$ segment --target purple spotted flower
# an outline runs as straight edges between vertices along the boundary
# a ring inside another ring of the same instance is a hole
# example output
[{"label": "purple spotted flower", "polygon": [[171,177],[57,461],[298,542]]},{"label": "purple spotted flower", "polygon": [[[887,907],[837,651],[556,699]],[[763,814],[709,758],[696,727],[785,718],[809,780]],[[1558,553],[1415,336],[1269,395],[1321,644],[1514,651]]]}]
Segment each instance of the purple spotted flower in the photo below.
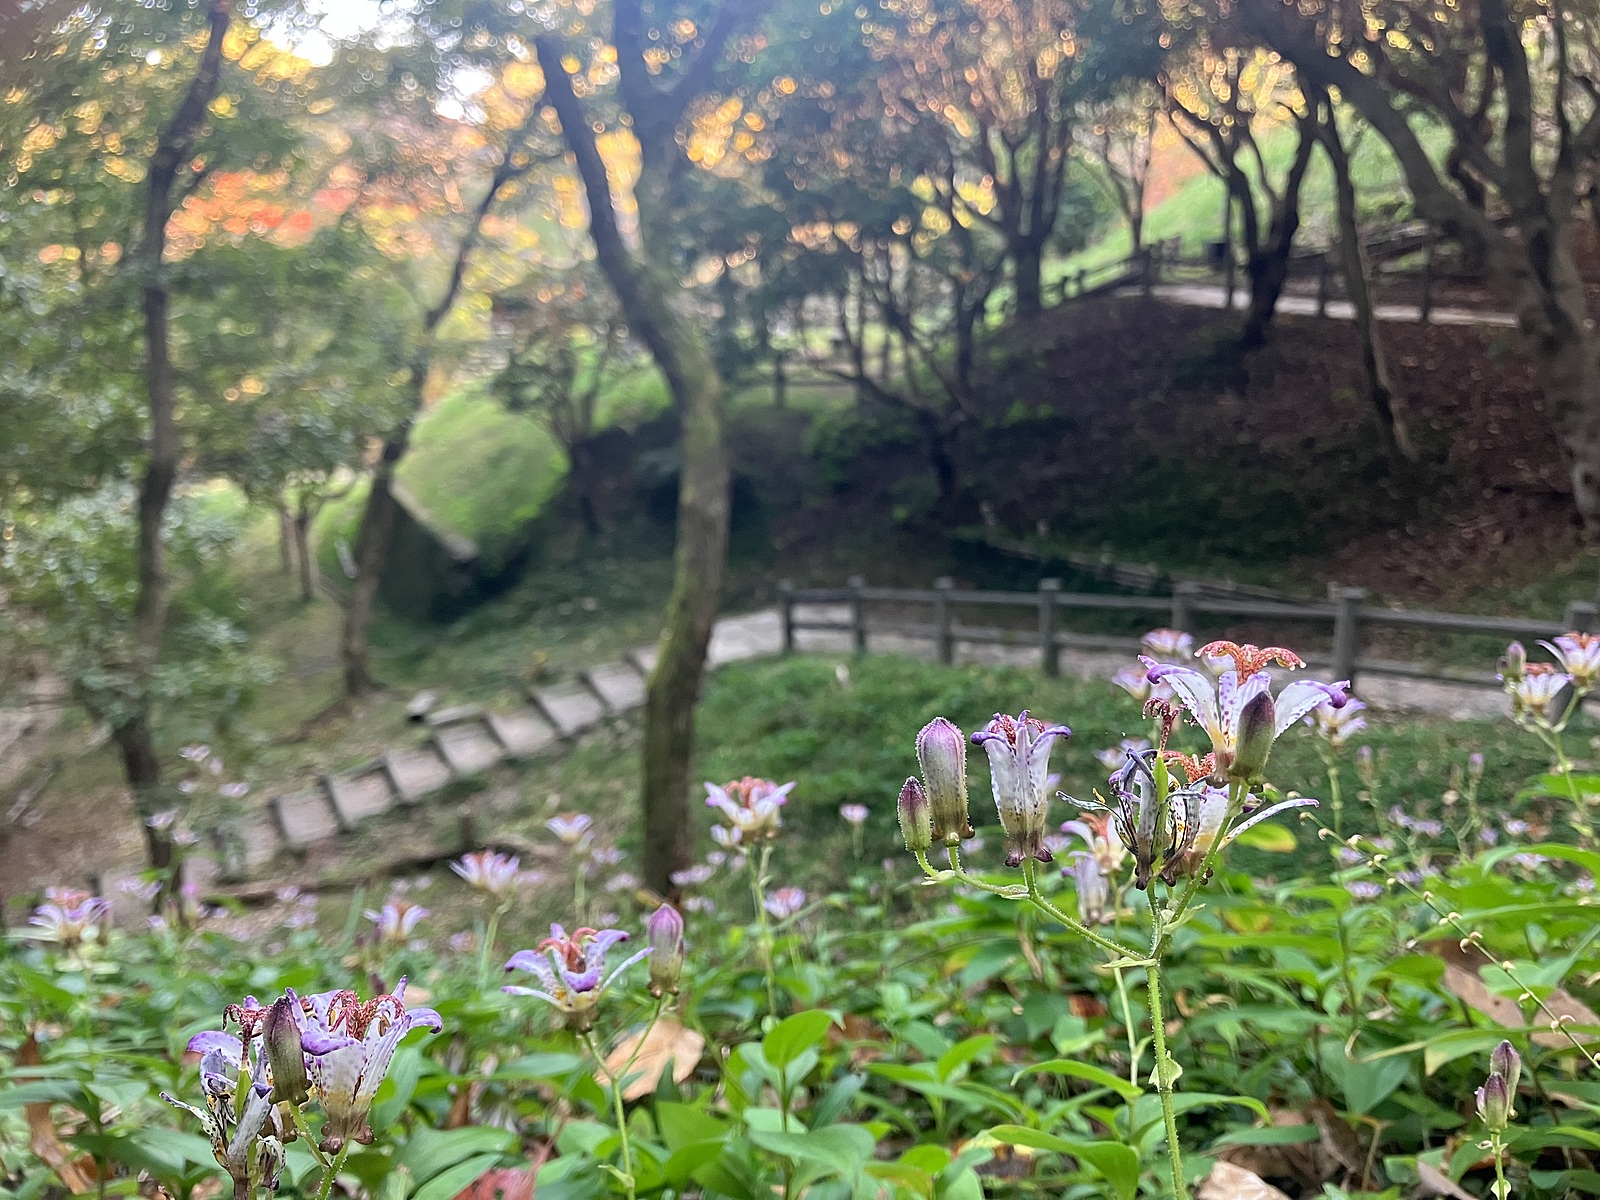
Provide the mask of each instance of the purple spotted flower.
[{"label": "purple spotted flower", "polygon": [[520,858],[491,851],[464,854],[460,861],[451,863],[451,869],[473,888],[497,900],[503,900],[515,890],[520,881]]},{"label": "purple spotted flower", "polygon": [[1017,866],[1030,857],[1047,864],[1053,858],[1044,845],[1048,813],[1048,763],[1054,739],[1071,737],[1067,726],[1046,724],[1023,711],[1016,717],[998,713],[984,729],[972,735],[973,744],[982,745],[989,759],[993,794],[999,817],[1007,838],[1007,866]]},{"label": "purple spotted flower", "polygon": [[1281,647],[1261,647],[1216,641],[1200,649],[1199,656],[1228,656],[1234,665],[1220,674],[1215,683],[1205,674],[1192,668],[1160,663],[1148,657],[1142,658],[1151,684],[1170,683],[1187,711],[1210,737],[1217,770],[1236,782],[1252,783],[1260,778],[1274,740],[1318,705],[1328,704],[1336,708],[1345,706],[1347,682],[1328,684],[1304,679],[1287,685],[1274,698],[1270,692],[1271,676],[1264,668],[1274,661],[1292,670],[1305,665],[1298,655]]},{"label": "purple spotted flower", "polygon": [[540,986],[535,988],[507,984],[502,990],[510,994],[529,996],[545,1001],[561,1012],[569,1029],[583,1033],[592,1028],[595,1012],[606,992],[625,970],[652,953],[650,946],[634,954],[606,974],[605,961],[611,947],[628,939],[629,935],[620,929],[577,928],[570,936],[561,925],[551,925],[551,934],[534,949],[519,951],[506,962],[505,969],[531,972]]},{"label": "purple spotted flower", "polygon": [[1361,714],[1367,709],[1365,702],[1350,696],[1343,706],[1334,706],[1330,700],[1317,704],[1306,717],[1306,721],[1329,746],[1335,749],[1341,748],[1352,738],[1367,728],[1367,722]]},{"label": "purple spotted flower", "polygon": [[[235,1195],[252,1195],[256,1186],[275,1191],[284,1160],[284,1142],[294,1136],[294,1128],[274,1103],[267,1056],[259,1047],[252,1063],[245,1045],[230,1034],[216,1032],[199,1034],[189,1043],[188,1050],[201,1055],[200,1078],[204,1107],[191,1105],[164,1091],[159,1094],[167,1103],[198,1118],[207,1136],[217,1162],[235,1181]],[[241,1102],[237,1095],[241,1084],[246,1090]]]},{"label": "purple spotted flower", "polygon": [[748,777],[720,786],[706,782],[707,805],[717,809],[728,823],[728,827],[739,835],[739,842],[746,844],[775,837],[782,824],[780,811],[795,784],[794,780],[780,786],[768,780]]},{"label": "purple spotted flower", "polygon": [[420,921],[430,915],[429,909],[405,900],[390,900],[379,910],[364,910],[364,916],[372,923],[379,942],[385,945],[402,945],[408,940]]},{"label": "purple spotted flower", "polygon": [[45,902],[36,908],[28,923],[36,931],[28,935],[35,940],[54,943],[73,950],[85,943],[97,940],[102,936],[103,926],[110,914],[110,902],[80,889],[49,887],[45,893]]},{"label": "purple spotted flower", "polygon": [[765,898],[765,909],[776,919],[785,920],[795,915],[805,906],[806,894],[802,888],[790,886],[778,889]]},{"label": "purple spotted flower", "polygon": [[1557,637],[1551,642],[1543,641],[1539,643],[1557,659],[1563,672],[1570,675],[1579,688],[1591,688],[1600,672],[1600,635],[1571,632]]}]

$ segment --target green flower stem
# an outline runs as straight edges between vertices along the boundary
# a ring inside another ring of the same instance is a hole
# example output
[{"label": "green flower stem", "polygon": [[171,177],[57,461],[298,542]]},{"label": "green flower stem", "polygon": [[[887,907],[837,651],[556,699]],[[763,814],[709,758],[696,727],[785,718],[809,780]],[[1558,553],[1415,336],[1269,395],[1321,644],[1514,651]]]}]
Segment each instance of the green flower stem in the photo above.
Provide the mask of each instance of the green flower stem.
[{"label": "green flower stem", "polygon": [[[1184,1178],[1173,1097],[1175,1077],[1166,1041],[1159,960],[1146,967],[1147,985],[1155,1060],[1155,1072],[1163,1116],[1175,1200],[1189,1200]],[[1164,938],[1163,922],[1159,910],[1152,904],[1152,959],[1156,956],[1155,947],[1161,944]]]},{"label": "green flower stem", "polygon": [[1150,953],[1151,958],[1158,961],[1162,958],[1170,938],[1202,883],[1211,875],[1226,838],[1227,831],[1242,809],[1248,788],[1244,783],[1230,781],[1228,816],[1199,869],[1190,876],[1176,906],[1170,906],[1164,917],[1156,919],[1156,907],[1152,899],[1152,913],[1156,931]]},{"label": "green flower stem", "polygon": [[1124,958],[1139,959],[1139,954],[1095,932],[1081,922],[1062,911],[1039,891],[1036,876],[1036,866],[1033,859],[1026,859],[1022,865],[1027,889],[1027,899],[1044,913],[1107,952]]},{"label": "green flower stem", "polygon": [[632,1161],[630,1137],[627,1126],[621,1082],[605,1065],[591,1031],[586,1031],[583,1035],[584,1044],[596,1063],[597,1072],[605,1072],[612,1095],[614,1115],[617,1127],[622,1163],[622,1177],[628,1200],[635,1200],[635,1184]]},{"label": "green flower stem", "polygon": [[1566,722],[1564,717],[1560,724],[1546,730],[1538,726],[1534,727],[1536,733],[1555,757],[1558,771],[1566,786],[1573,808],[1571,823],[1586,844],[1594,839],[1594,828],[1585,814],[1586,804],[1576,784],[1573,764],[1564,751],[1562,732]]},{"label": "green flower stem", "polygon": [[250,1200],[252,1190],[249,1183],[248,1176],[243,1177],[233,1177],[232,1182],[233,1186],[232,1190],[233,1200]]},{"label": "green flower stem", "polygon": [[1342,781],[1336,752],[1329,746],[1325,746],[1319,742],[1317,749],[1326,769],[1329,787],[1329,801],[1334,832],[1342,837]]},{"label": "green flower stem", "polygon": [[350,1145],[347,1140],[339,1149],[330,1165],[326,1169],[316,1195],[316,1200],[328,1200],[334,1182],[337,1175],[342,1168]]},{"label": "green flower stem", "polygon": [[294,1123],[306,1147],[320,1167],[326,1171],[329,1167],[329,1160],[319,1147],[317,1140],[313,1137],[312,1132],[303,1112],[297,1107],[289,1105]]},{"label": "green flower stem", "polygon": [[1114,974],[1117,988],[1121,1002],[1130,1057],[1129,1072],[1130,1085],[1139,1088],[1139,1070],[1142,1056],[1136,1034],[1124,972],[1121,968],[1114,968]]},{"label": "green flower stem", "polygon": [[480,950],[478,976],[478,987],[480,992],[484,991],[488,986],[498,926],[503,914],[509,910],[512,901],[508,899],[492,910],[487,920],[483,944]]},{"label": "green flower stem", "polygon": [[767,912],[765,889],[767,883],[771,852],[771,843],[763,843],[758,867],[753,855],[746,858],[755,915],[758,927],[758,946],[764,974],[769,1018],[775,1022],[778,1018],[775,976],[774,951],[775,942]]},{"label": "green flower stem", "polygon": [[1490,1149],[1493,1157],[1496,1179],[1494,1187],[1494,1194],[1497,1200],[1508,1200],[1510,1193],[1509,1186],[1504,1173],[1504,1153],[1505,1149],[1500,1132],[1491,1132],[1490,1139]]}]

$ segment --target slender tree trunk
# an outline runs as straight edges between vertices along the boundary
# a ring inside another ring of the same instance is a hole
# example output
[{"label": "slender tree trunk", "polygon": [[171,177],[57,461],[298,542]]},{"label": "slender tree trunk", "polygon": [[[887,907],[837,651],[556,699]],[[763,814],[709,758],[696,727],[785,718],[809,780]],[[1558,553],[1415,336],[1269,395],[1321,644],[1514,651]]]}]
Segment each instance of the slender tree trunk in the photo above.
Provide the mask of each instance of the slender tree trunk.
[{"label": "slender tree trunk", "polygon": [[1357,221],[1356,198],[1349,163],[1332,104],[1324,94],[1319,103],[1324,116],[1320,128],[1323,145],[1334,175],[1342,272],[1361,344],[1364,386],[1387,451],[1391,449],[1414,463],[1418,456],[1405,418],[1404,403],[1391,386],[1369,283],[1368,264]]},{"label": "slender tree trunk", "polygon": [[[231,0],[212,0],[208,13],[208,38],[190,86],[170,122],[162,129],[149,164],[149,188],[140,249],[141,295],[145,331],[149,429],[148,457],[137,500],[137,591],[133,613],[135,693],[126,718],[113,727],[137,809],[143,814],[154,805],[160,785],[161,767],[154,747],[149,684],[160,656],[168,606],[168,584],[163,539],[164,518],[178,470],[180,441],[174,413],[175,383],[170,355],[169,298],[164,259],[168,225],[173,209],[172,192],[219,85],[223,43],[231,18]],[[170,851],[158,853],[156,831],[146,828],[152,866],[164,867],[170,863]]]},{"label": "slender tree trunk", "polygon": [[1241,345],[1248,350],[1264,344],[1287,278],[1294,238],[1300,225],[1300,192],[1316,139],[1314,129],[1315,113],[1299,119],[1299,140],[1295,158],[1290,168],[1277,209],[1274,213],[1265,243],[1252,251],[1246,266],[1251,287],[1247,317],[1241,336]]},{"label": "slender tree trunk", "polygon": [[299,575],[302,600],[308,603],[315,599],[317,583],[317,566],[311,550],[309,532],[314,513],[307,501],[302,500],[298,506],[293,523],[293,535],[299,563]]},{"label": "slender tree trunk", "polygon": [[281,571],[287,575],[292,574],[294,570],[294,539],[293,516],[287,504],[280,498],[276,506],[276,510],[279,522]]},{"label": "slender tree trunk", "polygon": [[159,799],[162,774],[162,765],[155,751],[147,716],[142,714],[112,729],[112,736],[121,757],[125,776],[132,790],[136,812],[139,816],[146,847],[148,866],[164,872],[172,866],[173,846],[167,832],[153,827],[149,820],[160,810]]},{"label": "slender tree trunk", "polygon": [[1013,250],[1013,267],[1017,314],[1020,319],[1038,315],[1043,309],[1042,270],[1042,246],[1032,238],[1024,238]]},{"label": "slender tree trunk", "polygon": [[[702,682],[706,653],[719,608],[728,537],[730,470],[722,434],[724,385],[704,337],[677,305],[682,293],[666,263],[665,247],[657,243],[671,216],[663,173],[665,155],[677,152],[671,141],[674,125],[651,122],[641,142],[641,174],[635,189],[644,257],[630,252],[617,229],[608,175],[594,139],[593,126],[573,90],[559,41],[545,36],[536,40],[537,56],[546,78],[545,100],[555,109],[584,186],[597,258],[617,294],[630,326],[646,342],[668,381],[679,413],[682,458],[673,580],[659,660],[648,684],[642,754],[642,875],[645,885],[664,895],[674,890],[670,875],[689,863],[694,835],[690,804],[693,721]],[[618,28],[630,28],[639,20],[638,4],[618,5]],[[637,64],[624,63],[624,85]],[[642,129],[639,113],[633,112],[635,130]]]},{"label": "slender tree trunk", "polygon": [[1135,192],[1136,198],[1134,205],[1126,215],[1129,223],[1133,254],[1137,255],[1143,246],[1143,234],[1145,217],[1143,203],[1143,193],[1141,189]]}]

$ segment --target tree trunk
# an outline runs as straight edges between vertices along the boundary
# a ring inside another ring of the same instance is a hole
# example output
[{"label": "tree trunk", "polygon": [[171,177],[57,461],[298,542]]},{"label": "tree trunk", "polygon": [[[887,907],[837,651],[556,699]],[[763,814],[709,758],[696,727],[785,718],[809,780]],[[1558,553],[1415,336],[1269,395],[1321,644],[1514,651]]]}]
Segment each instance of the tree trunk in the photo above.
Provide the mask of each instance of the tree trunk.
[{"label": "tree trunk", "polygon": [[1018,318],[1026,318],[1038,315],[1043,309],[1042,272],[1042,246],[1030,238],[1022,241],[1014,248],[1013,257],[1014,284],[1016,295],[1016,310]]},{"label": "tree trunk", "polygon": [[161,872],[170,869],[173,859],[173,846],[167,831],[154,828],[149,820],[160,810],[162,767],[153,747],[153,739],[147,716],[141,713],[112,729],[112,736],[122,759],[125,776],[131,788],[135,810],[139,818],[146,845],[148,865]]},{"label": "tree trunk", "polygon": [[[408,418],[384,443],[379,462],[374,471],[362,516],[355,551],[357,574],[344,625],[341,652],[346,696],[356,697],[378,690],[379,686],[368,665],[370,623],[383,570],[387,560],[398,505],[392,493],[394,470],[409,446],[410,422]],[[420,392],[421,382],[416,382],[413,386]]]},{"label": "tree trunk", "polygon": [[309,542],[309,528],[314,514],[306,502],[302,501],[298,508],[293,521],[293,535],[299,563],[299,574],[302,600],[308,603],[315,599],[317,582],[317,568]]},{"label": "tree trunk", "polygon": [[1315,114],[1296,118],[1299,124],[1299,138],[1295,158],[1289,170],[1282,195],[1273,214],[1266,242],[1251,251],[1246,270],[1251,284],[1247,319],[1241,335],[1241,345],[1248,350],[1264,344],[1287,278],[1294,237],[1300,225],[1299,201],[1301,188],[1316,139],[1314,130]]},{"label": "tree trunk", "polygon": [[293,516],[287,504],[280,498],[276,505],[276,509],[279,522],[281,571],[287,575],[292,574],[294,570],[294,539]]},{"label": "tree trunk", "polygon": [[1137,255],[1143,246],[1144,212],[1142,189],[1136,193],[1137,197],[1136,203],[1126,215],[1129,224],[1133,255]]},{"label": "tree trunk", "polygon": [[1387,452],[1392,450],[1414,463],[1418,456],[1405,419],[1403,402],[1390,383],[1369,283],[1368,264],[1357,221],[1355,193],[1349,163],[1332,104],[1324,95],[1320,100],[1320,109],[1326,114],[1321,123],[1321,138],[1334,175],[1342,272],[1361,344],[1364,386]]},{"label": "tree trunk", "polygon": [[[160,656],[169,600],[163,536],[164,517],[178,470],[180,442],[175,416],[175,383],[170,355],[169,298],[164,260],[173,189],[219,85],[223,44],[231,17],[231,0],[212,0],[208,15],[209,36],[190,86],[170,122],[162,129],[149,164],[149,190],[139,253],[146,348],[145,368],[150,424],[147,461],[137,500],[137,591],[133,613],[135,694],[129,698],[135,713],[115,731],[136,804],[147,804],[160,782],[161,766],[154,749],[149,685]],[[147,830],[152,866],[166,867],[171,857],[158,862],[156,830]]]},{"label": "tree trunk", "polygon": [[[702,682],[706,652],[719,608],[728,537],[730,470],[722,434],[723,383],[704,337],[677,305],[682,293],[658,240],[672,214],[663,177],[676,123],[651,124],[654,134],[641,140],[641,172],[635,190],[643,257],[630,251],[618,231],[607,170],[596,146],[592,122],[573,90],[560,41],[544,36],[536,40],[537,57],[546,78],[545,101],[555,109],[584,186],[597,258],[616,292],[630,326],[648,346],[668,382],[679,413],[682,458],[673,581],[660,657],[648,684],[642,754],[641,812],[643,829],[641,872],[645,884],[663,896],[674,891],[671,875],[689,864],[694,838],[690,802],[693,720]],[[640,17],[638,4],[617,5],[618,29],[631,30]],[[624,62],[624,91],[638,63]],[[636,132],[641,129],[640,113],[632,112]]]}]

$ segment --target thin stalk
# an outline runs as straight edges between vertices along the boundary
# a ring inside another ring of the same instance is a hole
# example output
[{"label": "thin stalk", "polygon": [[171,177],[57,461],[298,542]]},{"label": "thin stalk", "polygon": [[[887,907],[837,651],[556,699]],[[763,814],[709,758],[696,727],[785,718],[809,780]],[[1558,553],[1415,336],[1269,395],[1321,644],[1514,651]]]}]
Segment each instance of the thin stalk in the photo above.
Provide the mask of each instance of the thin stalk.
[{"label": "thin stalk", "polygon": [[[1166,1044],[1159,960],[1146,967],[1147,985],[1156,1068],[1155,1072],[1162,1109],[1175,1200],[1189,1200],[1184,1178],[1173,1097],[1174,1082],[1171,1059]],[[1152,904],[1152,948],[1162,943],[1164,934],[1162,918],[1158,910]]]},{"label": "thin stalk", "polygon": [[765,889],[771,852],[770,842],[763,845],[758,867],[754,856],[747,856],[747,868],[749,873],[753,905],[758,927],[758,946],[764,974],[769,1018],[775,1022],[777,1018],[777,1002],[773,951],[775,943],[767,913]]},{"label": "thin stalk", "polygon": [[484,938],[479,957],[478,986],[480,993],[487,988],[490,975],[490,965],[493,959],[494,947],[499,923],[503,914],[508,910],[511,901],[507,900],[493,909],[487,920]]},{"label": "thin stalk", "polygon": [[1142,1055],[1133,1021],[1129,996],[1124,973],[1121,968],[1116,968],[1114,974],[1123,1012],[1130,1057],[1129,1074],[1130,1085],[1139,1088],[1139,1071]]},{"label": "thin stalk", "polygon": [[622,1177],[628,1200],[635,1200],[635,1183],[632,1164],[631,1147],[620,1081],[606,1066],[595,1042],[592,1032],[586,1031],[583,1036],[584,1043],[595,1061],[598,1071],[605,1072],[612,1095],[614,1117],[616,1122],[622,1161]]},{"label": "thin stalk", "polygon": [[1504,1173],[1504,1145],[1499,1132],[1492,1132],[1490,1138],[1490,1147],[1494,1162],[1496,1181],[1494,1188],[1494,1194],[1498,1200],[1508,1200],[1510,1193],[1509,1186]]},{"label": "thin stalk", "polygon": [[340,1148],[324,1174],[316,1195],[316,1200],[328,1200],[333,1184],[338,1173],[342,1168],[350,1144],[347,1140]]}]

